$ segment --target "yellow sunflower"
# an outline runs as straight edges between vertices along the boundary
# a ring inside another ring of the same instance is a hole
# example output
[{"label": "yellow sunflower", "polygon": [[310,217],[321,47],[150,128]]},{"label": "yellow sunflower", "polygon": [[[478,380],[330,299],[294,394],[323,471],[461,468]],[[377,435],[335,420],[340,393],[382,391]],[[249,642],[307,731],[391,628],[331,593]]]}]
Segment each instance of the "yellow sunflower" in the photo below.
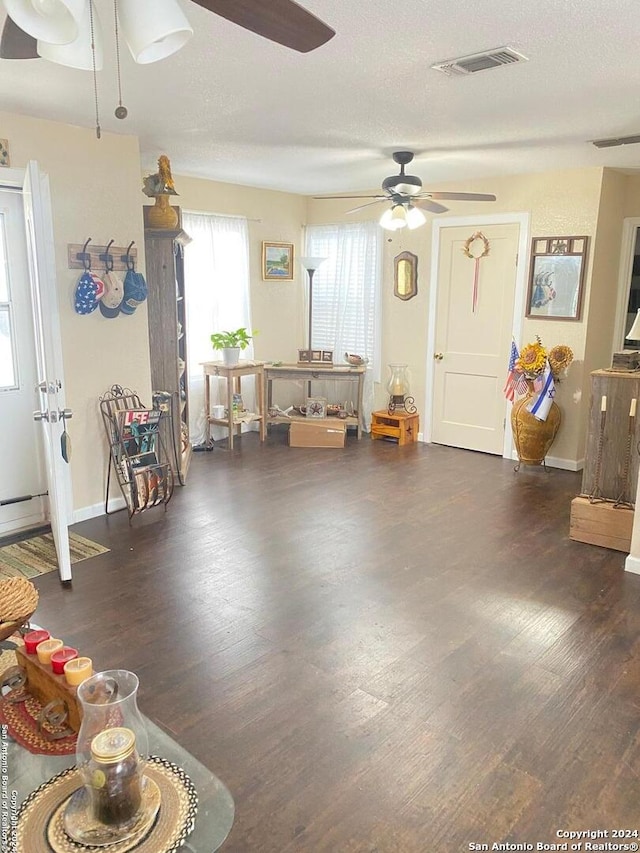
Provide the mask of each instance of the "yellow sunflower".
[{"label": "yellow sunflower", "polygon": [[552,372],[556,376],[568,368],[573,360],[573,352],[569,346],[565,345],[557,345],[551,349],[548,355],[549,362]]},{"label": "yellow sunflower", "polygon": [[547,352],[538,339],[535,343],[528,344],[524,346],[515,364],[516,369],[526,375],[539,375],[544,372],[547,356]]}]

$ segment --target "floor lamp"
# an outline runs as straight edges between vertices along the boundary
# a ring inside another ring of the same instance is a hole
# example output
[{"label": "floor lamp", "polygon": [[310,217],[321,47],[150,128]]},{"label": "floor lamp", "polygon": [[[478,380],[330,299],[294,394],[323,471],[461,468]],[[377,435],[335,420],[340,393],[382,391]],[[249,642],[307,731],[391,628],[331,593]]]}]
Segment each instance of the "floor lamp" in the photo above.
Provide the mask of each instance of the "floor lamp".
[{"label": "floor lamp", "polygon": [[307,272],[309,277],[309,293],[308,316],[308,331],[307,346],[310,351],[312,348],[312,315],[313,307],[312,288],[313,276],[318,267],[327,259],[323,257],[302,257],[299,262]]}]

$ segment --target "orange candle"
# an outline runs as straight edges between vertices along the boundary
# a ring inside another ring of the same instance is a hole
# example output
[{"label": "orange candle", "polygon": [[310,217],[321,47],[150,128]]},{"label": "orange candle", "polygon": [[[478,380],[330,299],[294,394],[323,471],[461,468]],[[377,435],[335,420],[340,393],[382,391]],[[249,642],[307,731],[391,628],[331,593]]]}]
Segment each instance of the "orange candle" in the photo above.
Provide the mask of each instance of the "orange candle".
[{"label": "orange candle", "polygon": [[50,664],[52,654],[63,647],[64,645],[63,641],[59,639],[51,638],[38,644],[36,648],[36,652],[39,662],[43,664]]},{"label": "orange candle", "polygon": [[72,686],[77,686],[93,674],[93,669],[92,660],[87,657],[78,657],[69,661],[64,664],[64,673],[67,683]]}]

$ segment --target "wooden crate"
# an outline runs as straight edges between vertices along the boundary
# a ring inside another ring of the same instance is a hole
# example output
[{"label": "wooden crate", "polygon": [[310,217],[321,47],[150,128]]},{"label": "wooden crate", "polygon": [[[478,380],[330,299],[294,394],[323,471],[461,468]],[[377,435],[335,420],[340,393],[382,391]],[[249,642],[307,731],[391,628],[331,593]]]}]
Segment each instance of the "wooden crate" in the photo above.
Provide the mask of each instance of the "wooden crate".
[{"label": "wooden crate", "polygon": [[15,651],[18,665],[25,669],[27,676],[27,689],[29,693],[37,698],[44,706],[53,700],[61,699],[67,704],[68,710],[67,724],[75,731],[79,730],[81,722],[81,708],[76,696],[77,687],[68,685],[64,675],[53,674],[50,665],[41,664],[36,655],[28,655],[22,646],[18,646]]},{"label": "wooden crate", "polygon": [[419,426],[419,414],[409,414],[405,412],[395,412],[391,414],[384,410],[372,413],[371,435],[372,439],[395,439],[399,445],[416,442],[418,438]]},{"label": "wooden crate", "polygon": [[595,503],[591,504],[588,497],[579,496],[573,499],[571,506],[570,529],[570,539],[613,549],[629,553],[631,541],[634,513],[632,509],[621,507],[616,508],[612,502]]}]

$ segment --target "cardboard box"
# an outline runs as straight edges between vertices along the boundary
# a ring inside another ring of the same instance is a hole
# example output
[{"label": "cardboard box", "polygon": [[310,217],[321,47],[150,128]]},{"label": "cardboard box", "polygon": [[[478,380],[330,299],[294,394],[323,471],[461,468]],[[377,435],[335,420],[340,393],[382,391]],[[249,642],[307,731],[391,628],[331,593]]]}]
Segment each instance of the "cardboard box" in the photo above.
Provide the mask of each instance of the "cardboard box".
[{"label": "cardboard box", "polygon": [[292,421],[289,430],[289,446],[294,447],[334,447],[343,448],[345,444],[346,432],[346,425],[343,421],[333,418],[315,419],[301,421]]},{"label": "cardboard box", "polygon": [[569,535],[570,539],[613,549],[629,553],[631,541],[634,513],[633,509],[622,507],[614,507],[613,502],[591,503],[588,497],[580,496],[572,500]]}]

